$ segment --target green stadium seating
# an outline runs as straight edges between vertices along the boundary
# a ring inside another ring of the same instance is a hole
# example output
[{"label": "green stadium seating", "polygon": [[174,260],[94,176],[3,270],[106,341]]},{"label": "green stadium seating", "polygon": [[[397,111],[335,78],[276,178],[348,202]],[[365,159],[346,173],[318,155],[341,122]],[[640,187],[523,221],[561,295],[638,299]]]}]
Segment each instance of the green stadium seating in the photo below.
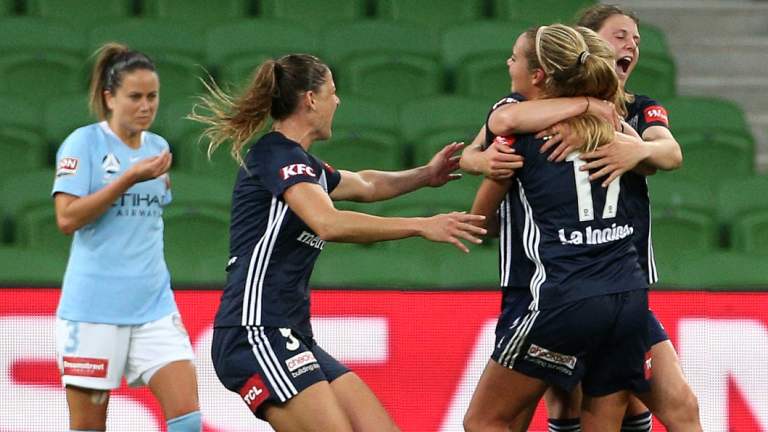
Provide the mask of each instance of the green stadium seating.
[{"label": "green stadium seating", "polygon": [[170,174],[172,195],[173,199],[171,204],[166,208],[173,208],[177,203],[181,206],[199,206],[214,209],[218,211],[229,212],[230,208],[232,191],[232,184],[223,182],[218,178],[187,172],[177,170],[173,170]]},{"label": "green stadium seating", "polygon": [[649,54],[643,53],[636,67],[627,83],[626,88],[633,93],[645,95],[649,95],[655,99],[662,101],[668,100],[672,98],[676,95],[676,67],[672,58],[667,55]]},{"label": "green stadium seating", "polygon": [[318,55],[318,35],[311,30],[299,28],[292,23],[276,19],[250,19],[237,21],[229,24],[216,26],[205,33],[206,59],[209,64],[215,65],[222,83],[239,86],[245,85],[247,79],[252,76],[257,66],[269,58],[274,58],[291,53],[307,53]]},{"label": "green stadium seating", "polygon": [[683,167],[673,175],[699,180],[713,182],[716,177],[712,172],[726,167],[729,177],[749,176],[753,174],[754,146],[754,139],[741,109],[735,103],[721,99],[691,96],[674,98],[663,102],[669,113],[671,130],[682,147],[684,159]]},{"label": "green stadium seating", "polygon": [[571,24],[575,22],[577,17],[581,10],[591,6],[597,2],[593,0],[493,0],[494,9],[496,17],[500,19],[515,20],[525,20],[530,21],[544,25],[559,22],[566,24]]},{"label": "green stadium seating", "polygon": [[732,226],[732,236],[734,249],[748,253],[761,255],[765,256],[768,255],[768,210],[764,210],[743,216],[735,221]]},{"label": "green stadium seating", "polygon": [[175,202],[164,209],[164,250],[173,283],[187,285],[203,285],[214,284],[223,285],[226,275],[224,269],[228,259],[229,237],[229,212],[214,206],[209,206],[193,203]]},{"label": "green stadium seating", "polygon": [[509,93],[511,83],[506,62],[512,52],[512,48],[517,39],[530,25],[523,22],[511,23],[477,21],[468,23],[445,31],[441,41],[441,50],[444,63],[453,76],[457,93],[469,96],[484,97],[493,100],[499,99]]},{"label": "green stadium seating", "polygon": [[702,255],[692,254],[683,254],[674,262],[660,264],[660,279],[658,286],[666,288],[684,288],[698,290],[702,289],[727,291],[732,290],[757,289],[768,289],[768,272],[765,267],[765,256],[748,253],[728,251],[718,251]]},{"label": "green stadium seating", "polygon": [[52,189],[54,178],[54,169],[32,171],[2,179],[0,190],[0,209],[2,209],[3,239],[8,242],[13,240],[16,233],[18,220],[27,212],[41,208],[53,208],[53,201],[50,194]]},{"label": "green stadium seating", "polygon": [[4,17],[16,15],[17,11],[16,4],[18,3],[14,0],[0,0],[0,17]]},{"label": "green stadium seating", "polygon": [[351,23],[338,25],[322,34],[321,50],[331,65],[335,65],[342,60],[363,54],[390,54],[394,57],[418,56],[437,60],[439,56],[439,40],[436,33],[417,25],[382,21],[359,21]]},{"label": "green stadium seating", "polygon": [[43,118],[46,141],[57,149],[68,135],[78,128],[95,122],[96,118],[89,113],[87,94],[75,94],[48,99],[45,103]]},{"label": "green stadium seating", "polygon": [[15,95],[31,100],[43,100],[53,95],[82,92],[86,85],[87,75],[84,71],[82,64],[86,51],[86,41],[80,32],[61,23],[39,18],[16,17],[0,19],[0,94]]},{"label": "green stadium seating", "polygon": [[469,211],[482,178],[478,176],[465,176],[459,180],[452,181],[442,187],[436,188],[426,187],[410,193],[385,201],[378,203],[377,210],[382,216],[401,217],[418,217],[431,216],[438,213],[446,213],[456,211]]},{"label": "green stadium seating", "polygon": [[93,28],[89,36],[89,43],[94,50],[107,41],[123,42],[133,49],[139,50],[150,56],[156,64],[160,81],[160,90],[161,100],[171,100],[198,95],[202,88],[197,76],[204,76],[204,70],[200,63],[203,56],[203,35],[182,21],[144,18],[140,19],[128,19]]},{"label": "green stadium seating", "polygon": [[0,260],[3,264],[0,268],[0,280],[7,286],[24,286],[59,287],[65,271],[69,249],[57,250],[52,248],[34,249],[15,246],[0,246]]},{"label": "green stadium seating", "polygon": [[400,122],[403,135],[406,140],[413,148],[414,164],[419,165],[427,163],[437,151],[447,144],[454,141],[464,141],[466,145],[470,144],[484,124],[487,113],[492,103],[481,100],[454,96],[438,96],[413,101],[403,105],[400,111]]},{"label": "green stadium seating", "polygon": [[685,181],[662,173],[648,179],[652,209],[652,235],[655,254],[659,263],[675,261],[680,254],[704,254],[714,252],[718,246],[719,231],[716,219],[716,207],[715,194],[706,184]]},{"label": "green stadium seating", "polygon": [[38,108],[24,99],[14,97],[0,96],[0,154],[7,155],[0,160],[0,183],[6,178],[22,172],[44,168],[49,155],[48,149],[39,126],[40,113]]},{"label": "green stadium seating", "polygon": [[42,206],[27,210],[16,219],[16,230],[14,236],[17,244],[37,250],[48,249],[59,251],[69,251],[72,239],[72,237],[64,234],[57,228],[56,218],[53,200],[50,201],[48,206]]},{"label": "green stadium seating", "polygon": [[649,24],[644,23],[640,25],[639,31],[641,36],[640,51],[640,58],[641,62],[644,61],[645,55],[649,54],[657,56],[670,56],[670,51],[665,34],[660,28]]},{"label": "green stadium seating", "polygon": [[365,16],[365,0],[328,0],[320,2],[312,0],[260,0],[260,14],[265,17],[295,21],[305,28],[318,29],[328,27],[328,23],[357,20]]},{"label": "green stadium seating", "polygon": [[143,0],[142,14],[147,17],[152,17],[181,20],[202,30],[206,29],[218,22],[224,22],[244,18],[250,14],[250,0],[220,0],[215,3],[215,8],[209,1],[203,0]]},{"label": "green stadium seating", "polygon": [[750,177],[726,179],[722,181],[718,188],[718,216],[722,225],[728,228],[731,235],[732,247],[737,250],[744,252],[762,254],[768,254],[768,194],[768,175]]},{"label": "green stadium seating", "polygon": [[475,0],[443,0],[437,5],[432,1],[396,0],[378,0],[377,7],[377,16],[381,19],[410,23],[429,28],[444,28],[450,25],[463,23],[482,18],[483,12],[483,2]]},{"label": "green stadium seating", "polygon": [[26,0],[28,5],[28,14],[57,20],[69,23],[79,29],[86,30],[91,27],[106,23],[113,20],[125,18],[133,15],[133,2],[129,0]]},{"label": "green stadium seating", "polygon": [[345,60],[339,64],[340,88],[344,91],[349,91],[357,95],[373,98],[381,103],[397,105],[416,98],[427,96],[438,95],[444,88],[444,76],[442,67],[437,61],[427,57],[422,57],[405,54],[378,54],[372,53]]},{"label": "green stadium seating", "polygon": [[398,137],[387,133],[371,130],[352,128],[348,129],[334,128],[333,135],[329,141],[315,142],[309,151],[335,168],[353,171],[360,171],[366,169],[384,170],[388,171],[399,170],[403,168],[403,153]]}]

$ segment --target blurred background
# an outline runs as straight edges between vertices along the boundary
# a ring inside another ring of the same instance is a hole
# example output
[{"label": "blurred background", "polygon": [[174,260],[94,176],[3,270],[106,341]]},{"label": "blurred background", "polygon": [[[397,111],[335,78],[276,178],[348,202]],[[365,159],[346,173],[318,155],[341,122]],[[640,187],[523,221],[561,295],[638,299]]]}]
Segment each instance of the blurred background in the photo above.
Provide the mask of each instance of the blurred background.
[{"label": "blurred background", "polygon": [[[572,21],[579,10],[596,2],[585,0],[0,0],[0,288],[0,333],[6,342],[0,343],[7,373],[0,383],[2,394],[57,388],[50,326],[71,240],[57,231],[51,197],[56,149],[73,129],[96,121],[87,112],[87,86],[94,50],[106,41],[120,41],[151,56],[158,66],[162,99],[153,131],[168,139],[174,153],[173,204],[165,209],[165,254],[187,325],[205,334],[213,315],[206,307],[217,302],[227,258],[230,195],[236,167],[224,150],[207,160],[198,125],[183,119],[203,90],[199,77],[211,76],[234,91],[245,84],[254,68],[267,58],[293,52],[314,53],[331,66],[342,103],[336,113],[332,140],[315,144],[311,151],[337,168],[398,170],[425,164],[441,146],[455,140],[469,143],[483,124],[489,106],[510,91],[505,61],[517,36],[532,25]],[[768,368],[759,354],[735,355],[724,369],[709,363],[691,367],[694,358],[711,354],[713,326],[738,321],[723,332],[753,339],[723,346],[724,351],[757,348],[764,354],[768,341],[768,314],[763,290],[768,289],[768,162],[768,0],[641,0],[615,2],[637,13],[641,22],[640,60],[627,88],[655,98],[667,108],[673,133],[684,148],[684,168],[650,177],[654,248],[660,279],[656,289],[668,291],[651,298],[676,330],[692,328],[691,355],[680,355],[701,403],[707,431],[768,430],[768,372],[746,376],[732,371]],[[315,268],[311,285],[339,298],[363,294],[362,304],[378,305],[377,294],[397,297],[407,291],[424,291],[453,299],[445,313],[458,315],[467,295],[476,295],[488,310],[468,319],[477,325],[464,342],[467,357],[455,368],[479,371],[488,356],[471,357],[473,344],[488,335],[483,319],[492,319],[498,300],[497,242],[490,240],[465,255],[450,247],[416,239],[372,245],[327,244]],[[416,216],[469,208],[480,179],[469,176],[438,189],[421,190],[384,203],[341,206],[384,216]],[[61,430],[58,416],[30,427],[24,404],[8,406],[0,417],[0,431]],[[402,407],[387,405],[399,421],[413,411],[436,410],[434,427],[416,422],[403,430],[454,430],[449,407]],[[448,400],[468,401],[472,386],[458,372]],[[368,314],[367,309],[318,309],[315,314],[341,318]],[[207,424],[207,430],[246,430],[257,421],[247,418],[241,426],[225,422]],[[364,376],[378,392],[390,376],[401,368]],[[160,430],[161,421],[141,426],[116,420],[116,430]],[[423,331],[432,331],[429,309],[408,310],[410,320],[425,320]],[[142,393],[124,393],[157,418],[157,410]],[[52,405],[64,416],[63,394],[51,393]],[[390,351],[407,341],[387,330]],[[212,380],[210,399],[229,398]],[[335,327],[325,336],[334,341],[346,334]],[[208,351],[201,347],[199,368],[204,369]],[[364,367],[376,361],[349,354]],[[713,370],[722,370],[726,379],[713,382]],[[17,366],[27,356],[38,368]],[[679,333],[669,334],[678,346],[685,343]],[[380,312],[390,323],[392,311]]]}]

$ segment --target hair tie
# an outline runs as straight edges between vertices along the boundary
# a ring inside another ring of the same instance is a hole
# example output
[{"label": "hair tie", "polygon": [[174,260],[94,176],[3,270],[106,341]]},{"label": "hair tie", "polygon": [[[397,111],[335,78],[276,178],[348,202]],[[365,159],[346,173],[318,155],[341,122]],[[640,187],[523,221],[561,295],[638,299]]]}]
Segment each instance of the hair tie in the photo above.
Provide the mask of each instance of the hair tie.
[{"label": "hair tie", "polygon": [[537,30],[535,37],[535,51],[540,65],[542,69],[546,72],[546,68],[542,59],[541,50],[541,39],[543,31],[549,26],[540,26]]},{"label": "hair tie", "polygon": [[578,60],[579,64],[585,64],[586,60],[591,54],[587,51],[582,51],[579,55]]}]

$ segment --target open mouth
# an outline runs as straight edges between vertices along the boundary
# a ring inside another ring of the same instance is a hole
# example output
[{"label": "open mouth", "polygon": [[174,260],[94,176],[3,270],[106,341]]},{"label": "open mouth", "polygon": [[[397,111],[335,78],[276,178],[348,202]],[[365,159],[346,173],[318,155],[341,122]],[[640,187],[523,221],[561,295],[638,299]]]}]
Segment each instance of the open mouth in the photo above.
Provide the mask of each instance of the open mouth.
[{"label": "open mouth", "polygon": [[616,65],[617,63],[617,67],[622,73],[626,74],[630,67],[632,63],[633,58],[629,56],[625,56],[618,59]]}]

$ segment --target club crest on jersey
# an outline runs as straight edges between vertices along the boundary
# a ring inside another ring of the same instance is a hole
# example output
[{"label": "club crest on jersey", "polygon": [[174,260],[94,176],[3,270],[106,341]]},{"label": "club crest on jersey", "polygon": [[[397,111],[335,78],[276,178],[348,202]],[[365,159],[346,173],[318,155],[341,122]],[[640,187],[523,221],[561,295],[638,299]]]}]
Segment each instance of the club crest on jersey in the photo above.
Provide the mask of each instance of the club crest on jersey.
[{"label": "club crest on jersey", "polygon": [[667,126],[669,125],[668,115],[666,110],[661,106],[655,105],[645,108],[643,111],[646,123],[660,122]]},{"label": "club crest on jersey", "polygon": [[120,169],[120,163],[118,158],[112,153],[107,153],[102,160],[102,167],[106,173],[111,174],[117,173]]},{"label": "club crest on jersey", "polygon": [[316,177],[316,175],[313,168],[304,164],[290,164],[280,169],[280,173],[283,180],[287,180],[289,178],[298,175],[307,175],[312,177]]},{"label": "club crest on jersey", "polygon": [[77,170],[79,162],[79,158],[69,157],[65,157],[60,160],[57,170],[56,175],[58,177],[66,175],[74,175]]}]

